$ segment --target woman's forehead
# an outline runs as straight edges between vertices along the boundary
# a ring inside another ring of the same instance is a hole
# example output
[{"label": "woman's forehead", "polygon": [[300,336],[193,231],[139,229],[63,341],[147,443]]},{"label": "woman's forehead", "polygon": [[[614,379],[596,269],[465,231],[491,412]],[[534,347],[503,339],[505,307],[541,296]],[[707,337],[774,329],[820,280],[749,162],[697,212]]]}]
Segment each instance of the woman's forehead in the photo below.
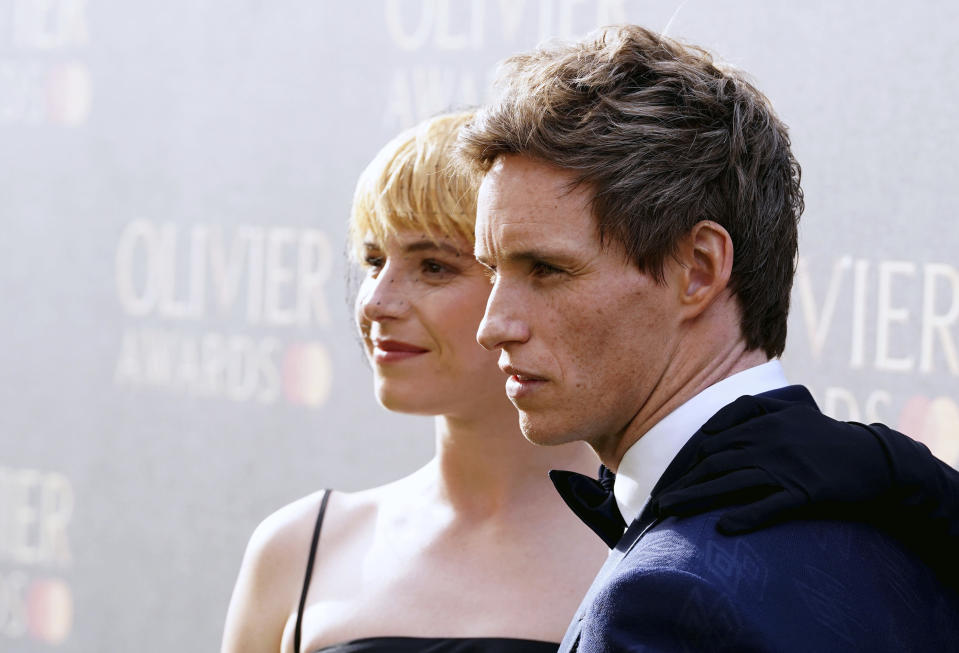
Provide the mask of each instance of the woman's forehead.
[{"label": "woman's forehead", "polygon": [[473,244],[471,240],[457,234],[445,234],[438,227],[432,231],[420,228],[404,228],[378,235],[369,229],[364,236],[362,245],[366,248],[384,248],[397,249],[410,252],[439,249],[450,253],[461,254],[465,253],[472,255]]}]

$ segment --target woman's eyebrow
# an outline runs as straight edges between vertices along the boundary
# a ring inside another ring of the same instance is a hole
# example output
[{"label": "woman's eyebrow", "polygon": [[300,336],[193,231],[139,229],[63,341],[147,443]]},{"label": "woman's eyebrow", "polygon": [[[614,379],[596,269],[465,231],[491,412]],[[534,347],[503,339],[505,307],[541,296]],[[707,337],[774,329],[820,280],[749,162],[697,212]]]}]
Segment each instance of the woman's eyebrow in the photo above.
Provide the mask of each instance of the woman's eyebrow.
[{"label": "woman's eyebrow", "polygon": [[407,253],[435,250],[440,250],[457,256],[461,256],[465,253],[451,244],[441,242],[440,244],[430,240],[420,240],[405,245],[403,249]]}]

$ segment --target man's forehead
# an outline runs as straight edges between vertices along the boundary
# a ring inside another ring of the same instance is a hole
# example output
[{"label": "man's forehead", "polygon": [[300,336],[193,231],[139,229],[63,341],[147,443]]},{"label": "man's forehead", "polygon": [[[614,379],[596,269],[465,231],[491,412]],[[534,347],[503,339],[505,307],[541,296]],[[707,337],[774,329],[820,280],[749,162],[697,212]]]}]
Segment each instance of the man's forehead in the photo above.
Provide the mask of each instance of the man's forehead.
[{"label": "man's forehead", "polygon": [[534,220],[508,220],[495,215],[486,220],[478,220],[475,244],[475,251],[478,256],[482,254],[486,256],[506,256],[520,249],[526,249],[535,244],[543,244],[554,239],[556,232],[550,225]]},{"label": "man's forehead", "polygon": [[554,217],[527,217],[513,218],[503,213],[492,212],[483,219],[478,220],[474,250],[475,256],[483,263],[494,263],[520,259],[564,259],[590,257],[602,250],[592,216],[587,215],[564,220]]},{"label": "man's forehead", "polygon": [[584,187],[575,185],[575,177],[571,172],[524,157],[511,155],[499,158],[484,179],[480,189],[476,227],[476,253],[491,248],[508,248],[531,241],[565,240],[572,236],[581,237],[596,227],[590,208],[590,193]]},{"label": "man's forehead", "polygon": [[589,204],[590,194],[583,184],[577,184],[575,174],[571,171],[521,155],[504,155],[498,157],[483,179],[479,191],[479,200],[489,209],[506,210],[540,209],[553,210],[569,206],[579,209]]}]

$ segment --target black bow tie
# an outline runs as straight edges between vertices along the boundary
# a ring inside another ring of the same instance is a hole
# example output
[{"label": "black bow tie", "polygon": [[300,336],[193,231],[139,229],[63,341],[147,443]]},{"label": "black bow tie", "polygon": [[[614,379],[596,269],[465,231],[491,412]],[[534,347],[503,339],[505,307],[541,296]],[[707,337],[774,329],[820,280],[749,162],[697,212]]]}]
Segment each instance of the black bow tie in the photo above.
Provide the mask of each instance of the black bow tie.
[{"label": "black bow tie", "polygon": [[618,508],[613,492],[615,474],[601,464],[599,470],[599,479],[594,479],[578,473],[560,470],[550,470],[549,476],[560,495],[573,512],[603,540],[612,549],[622,537],[626,528],[626,524]]}]

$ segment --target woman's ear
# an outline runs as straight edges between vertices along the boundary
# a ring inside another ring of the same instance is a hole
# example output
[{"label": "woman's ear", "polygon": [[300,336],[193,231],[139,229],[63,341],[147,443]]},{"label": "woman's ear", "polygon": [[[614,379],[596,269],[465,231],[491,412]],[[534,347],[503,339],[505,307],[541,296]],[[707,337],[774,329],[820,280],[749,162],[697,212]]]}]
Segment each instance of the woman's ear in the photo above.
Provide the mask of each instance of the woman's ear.
[{"label": "woman's ear", "polygon": [[679,264],[676,269],[677,279],[677,290],[680,294],[679,301],[685,308],[686,317],[694,317],[702,313],[728,287],[733,261],[733,244],[730,236],[726,229],[714,221],[704,220],[695,224],[685,237],[680,240],[674,257]]}]

